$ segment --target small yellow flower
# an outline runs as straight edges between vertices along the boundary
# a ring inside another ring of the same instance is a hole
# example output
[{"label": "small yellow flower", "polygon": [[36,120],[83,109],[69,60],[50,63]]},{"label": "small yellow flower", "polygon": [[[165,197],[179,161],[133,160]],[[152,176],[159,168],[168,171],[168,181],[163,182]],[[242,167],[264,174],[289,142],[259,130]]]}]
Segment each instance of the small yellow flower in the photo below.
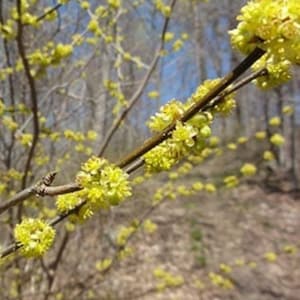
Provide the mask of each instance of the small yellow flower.
[{"label": "small yellow flower", "polygon": [[221,272],[228,274],[232,272],[232,268],[228,265],[221,263],[219,267]]},{"label": "small yellow flower", "polygon": [[157,225],[154,223],[149,219],[148,219],[144,221],[143,226],[143,227],[145,231],[146,232],[150,234],[154,233],[157,229]]},{"label": "small yellow flower", "polygon": [[53,228],[42,220],[28,218],[30,219],[24,219],[21,223],[16,225],[14,232],[15,239],[21,246],[21,252],[24,256],[29,257],[39,257],[43,255],[50,248],[53,243],[55,235],[55,232]]},{"label": "small yellow flower", "polygon": [[83,1],[80,5],[82,9],[86,9],[85,10],[89,8],[90,6],[89,2],[87,1]]},{"label": "small yellow flower", "polygon": [[239,139],[238,137],[237,143],[239,144],[243,144],[247,142],[248,140],[248,138],[244,137],[240,137]]},{"label": "small yellow flower", "polygon": [[148,97],[151,99],[157,99],[159,96],[160,95],[158,91],[154,90],[149,92],[148,93]]},{"label": "small yellow flower", "polygon": [[182,48],[184,43],[183,42],[181,39],[177,39],[173,44],[172,48],[174,52],[178,52]]},{"label": "small yellow flower", "polygon": [[295,254],[297,251],[297,247],[293,245],[287,245],[283,247],[283,251],[286,253],[291,254]]},{"label": "small yellow flower", "polygon": [[273,252],[267,252],[266,254],[265,252],[264,258],[269,262],[275,262],[277,259],[277,255]]},{"label": "small yellow flower", "polygon": [[264,131],[259,131],[258,133],[257,131],[255,135],[256,139],[261,140],[265,139],[266,137],[266,132]]},{"label": "small yellow flower", "polygon": [[264,151],[263,156],[264,160],[269,161],[271,161],[275,159],[275,157],[273,153],[274,152],[268,151]]},{"label": "small yellow flower", "polygon": [[220,141],[219,137],[215,136],[212,136],[209,140],[209,146],[213,148],[217,147],[219,145]]},{"label": "small yellow flower", "polygon": [[115,9],[118,9],[121,5],[121,0],[107,0],[107,2],[109,5],[110,6]]},{"label": "small yellow flower", "polygon": [[277,134],[272,135],[270,139],[270,142],[275,145],[278,146],[279,146],[283,145],[285,141],[284,137],[280,134],[277,133]]},{"label": "small yellow flower", "polygon": [[224,178],[224,184],[227,186],[225,187],[231,188],[236,187],[239,183],[239,181],[237,177],[233,175],[232,176],[228,176]]},{"label": "small yellow flower", "polygon": [[20,143],[25,146],[30,146],[32,144],[33,136],[32,134],[27,133],[27,134],[25,133],[21,135],[20,138]]},{"label": "small yellow flower", "polygon": [[240,172],[245,176],[251,176],[255,175],[257,170],[255,165],[248,163],[246,163],[241,167]]},{"label": "small yellow flower", "polygon": [[192,186],[192,187],[195,191],[199,191],[203,190],[204,186],[202,182],[195,182]]},{"label": "small yellow flower", "polygon": [[257,267],[257,263],[252,261],[253,262],[249,262],[248,265],[249,267],[254,269],[255,268]]},{"label": "small yellow flower", "polygon": [[216,192],[216,188],[214,184],[210,183],[206,184],[205,184],[204,188],[207,192],[212,193]]},{"label": "small yellow flower", "polygon": [[96,262],[96,269],[101,272],[106,270],[110,267],[112,263],[112,259],[110,258],[102,260]]},{"label": "small yellow flower", "polygon": [[294,108],[292,106],[288,105],[284,106],[282,109],[282,113],[286,115],[292,115],[294,112]]},{"label": "small yellow flower", "polygon": [[237,145],[233,143],[229,143],[227,146],[228,149],[231,150],[236,150],[237,149]]},{"label": "small yellow flower", "polygon": [[272,126],[277,126],[281,125],[281,119],[278,117],[274,117],[269,120],[269,125]]},{"label": "small yellow flower", "polygon": [[87,139],[93,141],[97,139],[97,132],[93,130],[89,130],[87,133]]},{"label": "small yellow flower", "polygon": [[242,259],[239,258],[235,260],[235,265],[238,266],[244,266],[245,265],[245,261],[246,260]]},{"label": "small yellow flower", "polygon": [[165,36],[164,37],[164,41],[167,42],[171,41],[174,37],[174,33],[172,32],[166,32]]},{"label": "small yellow flower", "polygon": [[181,38],[184,40],[190,39],[189,38],[189,34],[184,32],[184,33],[181,34]]},{"label": "small yellow flower", "polygon": [[100,30],[98,21],[94,18],[92,18],[89,23],[87,27],[88,30],[94,33],[96,33]]}]

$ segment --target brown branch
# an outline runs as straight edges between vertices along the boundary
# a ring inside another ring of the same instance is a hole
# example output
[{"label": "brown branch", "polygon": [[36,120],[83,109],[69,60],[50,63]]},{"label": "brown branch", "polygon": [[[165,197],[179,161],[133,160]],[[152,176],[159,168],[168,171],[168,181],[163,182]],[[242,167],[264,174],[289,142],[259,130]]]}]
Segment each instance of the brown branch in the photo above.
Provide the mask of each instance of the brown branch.
[{"label": "brown branch", "polygon": [[[262,49],[256,48],[252,53],[237,66],[234,70],[224,77],[224,79],[211,91],[188,110],[184,114],[180,120],[184,122],[193,117],[199,110],[204,109],[209,105],[211,100],[215,105],[226,96],[256,78],[266,75],[266,70],[264,69],[258,71],[241,80],[234,86],[226,91],[222,91],[227,87],[243,73],[257,60],[265,53]],[[174,130],[175,125],[171,123],[162,133],[151,138],[140,148],[134,151],[125,159],[118,164],[118,166],[124,169],[126,168],[128,175],[144,164],[141,157],[142,155],[169,137],[170,133]],[[49,195],[51,196],[78,191],[82,189],[77,183],[72,183],[54,187],[45,187],[43,190],[43,195]],[[54,226],[56,225],[72,214],[77,212],[87,202],[84,201],[71,210],[54,218],[53,220],[49,222],[49,225]],[[16,243],[14,243],[6,248],[0,254],[0,259],[12,253],[22,247]],[[23,191],[17,195],[22,195]],[[140,158],[137,162],[136,158]],[[25,200],[24,195],[22,200]],[[139,152],[139,156],[136,154]],[[131,166],[130,164],[134,162]]]},{"label": "brown branch", "polygon": [[[56,172],[51,172],[44,177],[38,182],[34,185],[30,187],[23,190],[17,194],[11,199],[5,203],[0,206],[0,215],[7,210],[13,207],[18,205],[33,195],[43,196],[47,194],[45,192],[47,188],[48,190],[50,183],[51,185],[54,180],[56,175]],[[61,192],[61,189],[57,189],[60,190]]]},{"label": "brown branch", "polygon": [[[53,181],[47,184],[43,181],[47,178],[53,176],[57,173],[53,172],[44,177],[43,179],[34,185],[22,191],[17,194],[11,199],[1,206],[0,207],[0,214],[12,207],[19,204],[33,195],[36,194],[39,196],[55,196],[74,192],[79,191],[82,189],[76,182],[63,185],[59,186],[49,186]],[[234,85],[212,100],[212,104],[206,105],[202,110],[208,109],[215,105],[225,97],[239,89],[251,81],[261,76],[266,76],[266,69],[262,69],[253,73],[252,73],[238,82]],[[141,157],[140,159],[135,161],[134,163],[124,167],[124,171],[130,174],[139,168],[144,164],[144,162]]]},{"label": "brown branch", "polygon": [[[259,48],[255,48],[235,69],[227,74],[220,82],[217,86],[210,91],[201,99],[188,109],[179,120],[180,121],[184,122],[190,119],[211,101],[216,97],[217,97],[219,93],[223,91],[233,82],[252,66],[257,60],[265,54],[265,51]],[[156,135],[145,141],[143,145],[139,148],[133,151],[118,163],[118,166],[122,168],[128,165],[143,155],[157,145],[164,141],[170,137],[170,133],[174,130],[176,125],[176,121],[171,124],[160,133]]]},{"label": "brown branch", "polygon": [[[233,93],[238,90],[242,87],[259,77],[266,76],[268,72],[266,68],[262,68],[262,69],[252,73],[239,81],[234,85],[232,87],[228,88],[221,93],[213,99],[206,105],[198,111],[204,111],[208,110],[212,108],[225,98],[227,96]],[[127,167],[124,169],[126,172],[130,172],[134,171],[139,168],[144,164],[144,160],[140,157],[133,163],[129,163]]]},{"label": "brown branch", "polygon": [[[153,59],[146,74],[137,90],[128,102],[128,105],[118,117],[108,131],[100,148],[98,156],[102,156],[114,134],[118,129],[123,121],[141,96],[153,73],[161,56],[161,51],[163,50],[165,42],[165,34],[166,34],[170,19],[169,15],[165,20],[162,31],[160,43]],[[172,0],[170,7],[172,12],[176,3],[176,0]]]},{"label": "brown branch", "polygon": [[6,203],[0,206],[0,214],[12,207],[16,206],[20,204],[31,196],[37,194],[35,195],[42,196],[55,196],[64,194],[71,193],[78,191],[82,189],[77,183],[70,183],[68,184],[64,184],[66,185],[48,187],[43,185],[41,186],[38,184],[32,186],[23,190]]}]

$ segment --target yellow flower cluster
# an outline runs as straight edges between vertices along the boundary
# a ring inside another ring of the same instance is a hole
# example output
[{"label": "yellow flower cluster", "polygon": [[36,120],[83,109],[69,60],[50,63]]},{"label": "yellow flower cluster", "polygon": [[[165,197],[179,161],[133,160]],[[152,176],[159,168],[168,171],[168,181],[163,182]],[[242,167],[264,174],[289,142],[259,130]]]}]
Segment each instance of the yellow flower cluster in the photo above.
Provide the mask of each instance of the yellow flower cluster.
[{"label": "yellow flower cluster", "polygon": [[274,117],[270,119],[268,123],[269,123],[270,126],[274,126],[274,127],[282,125],[281,124],[281,119],[278,117]]},{"label": "yellow flower cluster", "polygon": [[257,80],[257,84],[263,88],[270,88],[287,81],[291,78],[290,69],[290,64],[300,64],[300,5],[298,0],[254,0],[248,2],[241,10],[240,15],[236,18],[240,22],[236,29],[230,31],[232,45],[242,52],[248,54],[256,47],[264,49],[267,53],[252,67],[256,70],[266,66],[269,74]]},{"label": "yellow flower cluster", "polygon": [[124,172],[118,167],[108,162],[107,160],[93,156],[87,162],[82,165],[81,170],[77,175],[76,180],[84,189],[76,193],[58,196],[56,203],[57,208],[60,213],[64,213],[74,208],[81,203],[86,202],[73,217],[74,221],[78,221],[81,222],[92,216],[94,213],[100,209],[105,209],[117,205],[131,195],[131,188],[128,181],[128,174]]},{"label": "yellow flower cluster", "polygon": [[166,17],[169,17],[171,13],[171,7],[167,5],[165,5],[163,0],[153,0],[155,7],[160,13]]},{"label": "yellow flower cluster", "polygon": [[182,116],[185,110],[184,104],[177,100],[173,99],[166,104],[161,107],[159,112],[154,115],[156,116],[151,116],[149,121],[146,123],[150,129],[154,132],[160,132],[173,122],[178,119]]},{"label": "yellow flower cluster", "polygon": [[50,225],[39,219],[35,219],[29,218],[24,220],[19,224],[17,224],[14,230],[14,235],[17,243],[21,245],[21,252],[23,256],[30,257],[39,257],[43,255],[50,248],[53,243],[55,236],[55,231]]},{"label": "yellow flower cluster", "polygon": [[16,25],[14,21],[10,19],[8,19],[5,24],[0,24],[0,32],[4,39],[11,40],[15,38],[17,33],[16,29]]},{"label": "yellow flower cluster", "polygon": [[174,39],[174,35],[175,36],[173,32],[166,32],[164,37],[164,41],[167,42],[168,42]]},{"label": "yellow flower cluster", "polygon": [[21,144],[28,147],[31,146],[33,138],[33,135],[29,133],[24,133],[20,135],[19,139]]},{"label": "yellow flower cluster", "polygon": [[143,223],[143,227],[144,231],[150,234],[154,233],[157,229],[157,225],[150,220],[151,219],[146,219]]},{"label": "yellow flower cluster", "polygon": [[292,107],[294,106],[286,105],[282,108],[282,113],[286,115],[292,115],[294,112],[294,108]]},{"label": "yellow flower cluster", "polygon": [[226,289],[232,289],[234,286],[231,280],[226,278],[219,274],[212,272],[209,273],[209,278],[211,281],[213,285]]},{"label": "yellow flower cluster", "polygon": [[255,133],[255,135],[256,139],[261,140],[265,139],[267,135],[265,131],[259,131]]},{"label": "yellow flower cluster", "polygon": [[115,9],[118,9],[121,5],[121,0],[107,0],[107,2],[109,5],[111,7]]},{"label": "yellow flower cluster", "polygon": [[184,285],[184,279],[182,276],[178,275],[177,276],[170,273],[159,267],[153,271],[153,274],[159,281],[157,288],[160,292],[161,291],[169,287],[177,287],[182,285],[183,283]]},{"label": "yellow flower cluster", "polygon": [[77,182],[84,188],[77,193],[65,195],[62,195],[57,198],[56,205],[59,212],[64,213],[75,207],[84,201],[86,202],[80,209],[77,215],[80,218],[77,220],[75,217],[75,221],[82,221],[92,216],[94,212],[102,208],[108,208],[118,204],[131,195],[131,188],[128,181],[128,175],[115,165],[111,164],[105,159],[93,156],[87,162],[82,165],[81,170],[76,177]]},{"label": "yellow flower cluster", "polygon": [[[151,117],[147,124],[150,129],[155,132],[160,132],[170,125],[176,122],[176,126],[171,135],[171,137],[144,155],[147,170],[151,172],[156,172],[164,170],[168,170],[181,158],[189,153],[201,153],[206,146],[207,140],[211,135],[211,128],[210,128],[214,114],[227,115],[235,106],[235,101],[232,95],[226,97],[220,102],[216,104],[208,111],[198,113],[185,123],[177,121],[183,116],[184,112],[196,103],[199,103],[206,94],[219,83],[220,79],[205,81],[184,104],[174,99],[169,102],[160,108],[160,111],[156,115]],[[210,153],[202,152],[202,156],[209,155]]]},{"label": "yellow flower cluster", "polygon": [[59,43],[54,50],[52,57],[52,63],[54,64],[58,64],[62,61],[61,60],[71,55],[73,51],[73,46],[69,44],[65,44]]},{"label": "yellow flower cluster", "polygon": [[[204,81],[197,89],[193,95],[187,100],[187,104],[192,105],[192,104],[200,102],[206,94],[210,92],[220,81],[220,77],[215,79],[209,80]],[[216,105],[214,107],[211,112],[212,113],[218,113],[225,116],[233,110],[236,105],[235,100],[234,101],[235,94],[233,93],[224,98],[223,100]]]},{"label": "yellow flower cluster", "polygon": [[223,263],[221,263],[219,267],[221,272],[228,274],[230,274],[232,272],[232,268],[228,265]]},{"label": "yellow flower cluster", "polygon": [[227,188],[231,188],[236,187],[239,183],[239,181],[237,177],[233,175],[229,176],[228,176],[224,178],[224,183]]},{"label": "yellow flower cluster", "polygon": [[283,251],[286,253],[291,254],[296,254],[298,250],[296,246],[292,245],[286,245],[283,247]]},{"label": "yellow flower cluster", "polygon": [[117,235],[116,240],[116,244],[119,246],[125,246],[126,243],[129,237],[135,232],[137,228],[134,226],[130,226],[128,227],[122,226]]},{"label": "yellow flower cluster", "polygon": [[117,101],[117,102],[113,110],[113,113],[116,114],[120,111],[120,109],[127,105],[127,101],[126,98],[121,89],[120,83],[109,80],[105,80],[104,82],[104,86],[108,91],[110,96],[115,98]]},{"label": "yellow flower cluster", "polygon": [[278,146],[279,146],[283,145],[285,141],[284,137],[280,134],[278,133],[276,133],[272,135],[270,139],[270,142],[275,145]]},{"label": "yellow flower cluster", "polygon": [[271,161],[275,159],[275,157],[273,153],[274,152],[269,151],[265,150],[267,151],[264,151],[263,155],[263,159],[267,161]]},{"label": "yellow flower cluster", "polygon": [[80,131],[75,131],[68,129],[67,128],[64,132],[64,137],[69,140],[77,142],[81,142],[85,140],[83,133],[79,132]]},{"label": "yellow flower cluster", "polygon": [[151,99],[155,99],[159,97],[159,92],[155,90],[148,92],[148,97]]},{"label": "yellow flower cluster", "polygon": [[269,262],[275,262],[277,260],[277,256],[276,253],[272,252],[268,252],[264,254],[264,258]]},{"label": "yellow flower cluster", "polygon": [[101,272],[102,272],[106,270],[110,267],[112,263],[112,259],[108,258],[108,259],[101,260],[96,262],[96,269]]},{"label": "yellow flower cluster", "polygon": [[246,163],[241,167],[240,172],[241,172],[243,176],[251,176],[255,175],[257,170],[256,166],[250,163]]}]

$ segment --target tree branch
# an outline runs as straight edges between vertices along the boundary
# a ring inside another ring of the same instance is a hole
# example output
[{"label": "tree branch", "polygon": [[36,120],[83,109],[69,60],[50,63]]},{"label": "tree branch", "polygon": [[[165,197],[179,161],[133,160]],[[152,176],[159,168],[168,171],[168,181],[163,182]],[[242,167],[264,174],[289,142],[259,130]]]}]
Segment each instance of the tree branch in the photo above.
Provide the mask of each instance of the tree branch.
[{"label": "tree branch", "polygon": [[[80,191],[82,188],[75,182],[59,186],[50,186],[50,184],[45,184],[44,179],[40,181],[34,185],[28,188],[23,190],[17,194],[11,199],[4,204],[0,206],[0,214],[12,207],[18,205],[31,196],[35,194],[39,196],[54,196]],[[221,94],[213,99],[211,104],[205,106],[201,109],[204,110],[211,108],[228,95],[234,92],[253,80],[259,77],[266,75],[267,71],[266,69],[261,69],[249,75],[238,82],[230,88],[226,90]],[[144,162],[141,157],[139,159],[125,167],[124,166],[124,171],[130,174],[142,166]],[[57,173],[53,172],[43,177],[45,178],[48,176],[56,174]]]},{"label": "tree branch", "polygon": [[[214,106],[226,96],[235,91],[256,78],[266,75],[266,69],[262,69],[249,75],[237,83],[232,87],[226,90],[225,89],[263,55],[266,51],[257,48],[247,56],[233,71],[226,75],[222,81],[205,96],[196,103],[188,110],[183,115],[180,120],[184,122],[188,120],[201,110],[210,107],[211,100]],[[144,162],[141,158],[141,156],[163,141],[167,139],[172,131],[175,127],[175,123],[173,123],[165,129],[162,133],[155,136],[146,141],[143,146],[138,149],[133,151],[127,158],[118,163],[118,166],[126,170],[129,175],[131,173],[144,164]],[[47,195],[51,196],[74,192],[83,189],[76,183],[72,183],[54,187],[44,187],[42,196]],[[77,212],[87,201],[83,201],[73,209],[63,214],[59,215],[49,222],[49,225],[54,226],[56,225],[72,214]],[[6,248],[0,254],[0,258],[7,256],[22,247],[16,243],[14,243]],[[22,197],[22,202],[26,199],[24,195],[25,191],[23,191],[14,197]],[[30,193],[27,190],[27,195]]]},{"label": "tree branch", "polygon": [[[227,87],[239,77],[246,71],[261,57],[265,54],[265,51],[259,48],[255,48],[234,70],[230,72],[222,79],[218,85],[209,92],[200,100],[188,109],[179,120],[180,121],[185,122],[191,118],[217,96],[220,92],[224,91]],[[169,138],[171,133],[175,128],[177,119],[166,128],[160,133],[156,135],[145,141],[143,145],[139,148],[133,151],[118,163],[117,162],[118,166],[122,168],[128,165],[143,155],[157,145]]]}]

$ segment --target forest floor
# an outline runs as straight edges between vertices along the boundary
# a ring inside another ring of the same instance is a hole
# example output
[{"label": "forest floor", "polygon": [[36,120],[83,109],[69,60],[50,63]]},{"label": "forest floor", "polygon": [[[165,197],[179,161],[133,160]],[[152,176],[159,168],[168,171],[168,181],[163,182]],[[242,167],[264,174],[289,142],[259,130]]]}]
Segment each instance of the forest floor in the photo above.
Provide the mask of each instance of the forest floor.
[{"label": "forest floor", "polygon": [[[250,300],[300,300],[300,295],[300,197],[286,193],[273,193],[267,192],[257,186],[244,184],[232,191],[226,190],[212,194],[195,195],[165,202],[152,213],[151,220],[159,226],[154,234],[137,234],[130,244],[134,249],[134,255],[121,262],[109,275],[102,288],[106,291],[110,290],[110,295],[107,299],[132,300],[136,299],[147,300],[165,300],[169,299],[186,300],[200,299],[207,300],[245,299]],[[176,287],[171,287],[158,291],[157,287],[161,281],[153,275],[153,271],[158,267],[168,272],[174,276],[182,276],[184,281]],[[222,285],[222,279],[225,287],[212,284],[211,275]],[[299,250],[292,254],[294,248],[290,246],[296,246]],[[153,187],[149,186],[145,193],[149,193]],[[221,271],[220,264],[226,264]],[[218,278],[216,274],[223,276]]]}]

